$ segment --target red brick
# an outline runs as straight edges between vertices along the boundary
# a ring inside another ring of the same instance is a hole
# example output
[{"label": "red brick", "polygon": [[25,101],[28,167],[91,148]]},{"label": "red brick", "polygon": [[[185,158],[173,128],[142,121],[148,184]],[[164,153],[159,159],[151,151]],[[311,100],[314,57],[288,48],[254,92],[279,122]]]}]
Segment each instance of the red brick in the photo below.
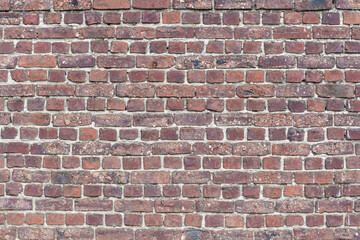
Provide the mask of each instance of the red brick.
[{"label": "red brick", "polygon": [[170,7],[171,2],[169,1],[171,0],[163,0],[159,1],[151,0],[147,1],[141,0],[134,0],[133,5],[134,8],[147,9],[161,9]]},{"label": "red brick", "polygon": [[336,2],[336,7],[340,9],[360,9],[360,7],[358,3],[358,2],[351,0],[340,0]]},{"label": "red brick", "polygon": [[104,0],[106,1],[100,0],[95,0],[93,4],[93,8],[96,9],[129,9],[130,7],[130,1],[128,0],[115,1],[111,0]]},{"label": "red brick", "polygon": [[10,0],[7,0],[3,1],[0,5],[0,10],[3,11],[10,10],[11,6],[11,4]]},{"label": "red brick", "polygon": [[273,30],[274,38],[275,39],[310,39],[311,37],[311,33],[309,28],[299,27],[278,27]]},{"label": "red brick", "polygon": [[313,30],[314,38],[319,39],[325,39],[323,38],[330,39],[338,39],[349,38],[350,34],[350,29],[346,27],[336,27],[324,26],[320,26],[318,27],[314,27]]}]

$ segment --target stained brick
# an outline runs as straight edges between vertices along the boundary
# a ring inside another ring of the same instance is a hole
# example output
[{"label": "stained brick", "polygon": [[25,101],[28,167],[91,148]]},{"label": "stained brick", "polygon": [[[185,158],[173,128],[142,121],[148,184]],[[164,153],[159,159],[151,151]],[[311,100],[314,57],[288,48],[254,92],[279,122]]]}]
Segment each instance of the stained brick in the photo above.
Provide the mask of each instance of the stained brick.
[{"label": "stained brick", "polygon": [[319,10],[327,10],[332,8],[333,7],[332,3],[334,3],[330,0],[322,0],[318,1],[304,0],[296,0],[295,3],[295,9],[299,11],[303,11],[310,10],[314,11]]}]

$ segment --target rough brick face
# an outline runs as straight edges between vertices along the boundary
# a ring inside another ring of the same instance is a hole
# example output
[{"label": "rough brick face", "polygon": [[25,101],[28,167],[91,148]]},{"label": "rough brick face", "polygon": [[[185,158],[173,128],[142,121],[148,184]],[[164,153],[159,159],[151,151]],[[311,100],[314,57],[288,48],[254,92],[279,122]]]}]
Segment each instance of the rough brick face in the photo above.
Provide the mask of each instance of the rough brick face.
[{"label": "rough brick face", "polygon": [[358,239],[360,232],[360,142],[360,0],[0,0],[0,239],[170,239],[174,240],[227,239]]}]

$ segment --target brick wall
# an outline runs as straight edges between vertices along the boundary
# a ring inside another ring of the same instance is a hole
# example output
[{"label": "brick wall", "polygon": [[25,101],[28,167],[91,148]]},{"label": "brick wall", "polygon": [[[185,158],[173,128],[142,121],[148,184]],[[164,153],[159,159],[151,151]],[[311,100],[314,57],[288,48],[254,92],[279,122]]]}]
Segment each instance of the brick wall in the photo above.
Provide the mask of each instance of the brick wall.
[{"label": "brick wall", "polygon": [[94,239],[173,240],[278,239],[358,239],[360,222],[360,115],[360,2],[355,0],[17,0],[0,0],[0,239]]}]

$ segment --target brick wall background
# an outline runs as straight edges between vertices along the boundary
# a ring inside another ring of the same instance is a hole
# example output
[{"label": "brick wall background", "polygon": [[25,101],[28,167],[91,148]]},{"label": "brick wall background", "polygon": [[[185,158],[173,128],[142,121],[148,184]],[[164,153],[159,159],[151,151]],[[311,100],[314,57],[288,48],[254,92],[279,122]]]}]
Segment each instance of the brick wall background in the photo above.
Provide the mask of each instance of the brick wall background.
[{"label": "brick wall background", "polygon": [[360,156],[360,55],[360,2],[355,0],[49,0],[0,0],[0,239],[167,239],[191,240],[260,239],[358,239],[360,220]]}]

